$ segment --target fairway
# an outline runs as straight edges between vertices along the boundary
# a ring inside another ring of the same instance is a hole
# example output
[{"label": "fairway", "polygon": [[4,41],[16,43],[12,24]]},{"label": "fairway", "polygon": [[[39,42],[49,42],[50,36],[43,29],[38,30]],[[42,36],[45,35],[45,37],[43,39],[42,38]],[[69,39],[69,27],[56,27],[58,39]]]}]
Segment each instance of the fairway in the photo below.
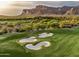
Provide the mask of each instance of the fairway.
[{"label": "fairway", "polygon": [[[67,56],[79,56],[79,28],[69,28],[71,29],[67,28],[62,28],[64,29],[56,29],[43,31],[39,31],[32,33],[29,34],[28,32],[19,33],[15,34],[17,33],[13,34],[8,35],[10,34],[7,35],[6,33],[5,36],[7,38],[4,38],[0,39],[0,56],[24,56],[28,57],[28,56],[32,57],[36,56],[37,57],[47,57],[60,56],[64,56],[62,57]],[[30,50],[26,48],[25,49],[25,45],[21,45],[18,43],[18,39],[19,40],[26,37],[35,36],[37,37],[37,35],[43,32],[49,32],[54,33],[54,36],[46,38],[41,38],[39,39],[38,37],[38,41],[47,41],[51,42],[51,46],[46,48],[44,48],[40,50],[34,51],[35,50]],[[1,36],[2,38],[2,35]]]}]

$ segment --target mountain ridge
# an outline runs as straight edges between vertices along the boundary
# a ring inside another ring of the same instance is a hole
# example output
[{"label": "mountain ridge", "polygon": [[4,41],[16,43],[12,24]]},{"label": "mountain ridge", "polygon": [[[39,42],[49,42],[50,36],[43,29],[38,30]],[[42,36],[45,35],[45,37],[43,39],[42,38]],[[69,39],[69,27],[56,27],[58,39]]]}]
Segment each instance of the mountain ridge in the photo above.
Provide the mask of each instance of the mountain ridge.
[{"label": "mountain ridge", "polygon": [[[71,12],[72,7],[73,8],[72,13],[74,15],[79,15],[79,6],[70,6],[56,7],[51,7],[44,5],[38,5],[34,8],[28,9],[23,9],[22,14],[15,16],[8,16],[0,15],[0,19],[3,18],[27,18],[29,16],[50,16],[57,15],[61,15],[61,16],[66,14],[67,12]],[[68,15],[68,14],[67,13],[67,15]]]},{"label": "mountain ridge", "polygon": [[24,9],[23,12],[24,13],[27,15],[63,15],[72,8],[73,8],[73,11],[71,12],[75,12],[72,14],[77,15],[79,14],[79,6],[69,6],[57,7],[51,7],[43,5],[38,5],[34,8],[30,9]]}]

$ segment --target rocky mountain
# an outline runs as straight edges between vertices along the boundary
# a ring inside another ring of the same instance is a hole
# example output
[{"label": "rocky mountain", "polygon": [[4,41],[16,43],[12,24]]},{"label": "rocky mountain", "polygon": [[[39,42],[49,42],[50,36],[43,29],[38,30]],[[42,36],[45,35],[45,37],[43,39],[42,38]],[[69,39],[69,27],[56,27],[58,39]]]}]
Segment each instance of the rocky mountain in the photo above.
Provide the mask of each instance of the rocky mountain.
[{"label": "rocky mountain", "polygon": [[[40,15],[63,15],[67,13],[68,11],[72,13],[73,14],[78,15],[79,13],[79,6],[69,6],[57,7],[50,7],[43,5],[38,5],[34,8],[30,9],[24,9],[22,15],[37,15],[35,16]],[[70,10],[73,8],[73,10],[71,12]]]}]

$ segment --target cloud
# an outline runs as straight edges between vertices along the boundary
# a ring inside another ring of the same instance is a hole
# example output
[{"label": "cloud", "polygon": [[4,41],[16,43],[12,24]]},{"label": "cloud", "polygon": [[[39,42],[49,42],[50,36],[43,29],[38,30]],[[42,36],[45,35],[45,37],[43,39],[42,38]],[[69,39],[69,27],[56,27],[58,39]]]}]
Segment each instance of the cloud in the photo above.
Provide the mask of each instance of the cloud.
[{"label": "cloud", "polygon": [[13,2],[11,5],[12,7],[23,8],[32,8],[34,6],[34,2],[32,1],[15,1],[17,2]]},{"label": "cloud", "polygon": [[36,6],[37,5],[45,5],[53,7],[57,7],[68,6],[74,6],[79,5],[79,2],[77,1],[17,1],[12,4],[10,5],[17,7],[15,6],[22,8],[32,8]]},{"label": "cloud", "polygon": [[52,7],[56,7],[69,6],[75,6],[79,5],[79,1],[15,1],[10,4],[8,5],[10,6],[6,6],[8,7],[1,9],[0,7],[0,15],[6,15],[15,16],[21,14],[23,9],[32,8],[33,8],[37,5],[46,5]]},{"label": "cloud", "polygon": [[39,4],[41,4],[53,7],[57,7],[68,6],[75,6],[79,5],[79,1],[39,1],[34,3],[38,5]]},{"label": "cloud", "polygon": [[4,9],[0,9],[0,15],[4,15],[11,16],[16,16],[21,14],[22,13],[22,9],[10,8],[6,8]]}]

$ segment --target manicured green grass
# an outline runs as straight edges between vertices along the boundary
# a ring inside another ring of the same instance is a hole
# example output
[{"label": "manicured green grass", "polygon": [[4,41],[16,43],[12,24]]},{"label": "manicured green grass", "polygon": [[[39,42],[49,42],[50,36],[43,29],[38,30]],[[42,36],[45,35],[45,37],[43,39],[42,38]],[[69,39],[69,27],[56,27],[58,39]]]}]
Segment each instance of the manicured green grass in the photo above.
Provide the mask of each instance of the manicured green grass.
[{"label": "manicured green grass", "polygon": [[[7,33],[5,36],[7,38],[4,38],[0,39],[0,56],[24,56],[28,57],[28,56],[32,57],[36,57],[34,56],[39,57],[45,57],[43,56],[48,57],[58,56],[56,57],[61,56],[79,56],[79,28],[75,28],[67,29],[69,28],[65,28],[63,29],[57,29],[42,31],[40,31],[32,33],[28,33],[28,32],[16,34],[11,34],[7,36]],[[23,46],[22,46],[18,43],[16,42],[22,38],[29,37],[31,36],[36,36],[39,42],[40,41],[50,41],[51,42],[51,46],[47,48],[42,48],[44,49],[36,51],[30,50],[28,49]],[[39,33],[43,33],[41,32],[50,32],[54,33],[54,36],[42,39],[40,39],[37,37]],[[4,36],[3,34],[2,36],[0,36],[1,37]]]}]

